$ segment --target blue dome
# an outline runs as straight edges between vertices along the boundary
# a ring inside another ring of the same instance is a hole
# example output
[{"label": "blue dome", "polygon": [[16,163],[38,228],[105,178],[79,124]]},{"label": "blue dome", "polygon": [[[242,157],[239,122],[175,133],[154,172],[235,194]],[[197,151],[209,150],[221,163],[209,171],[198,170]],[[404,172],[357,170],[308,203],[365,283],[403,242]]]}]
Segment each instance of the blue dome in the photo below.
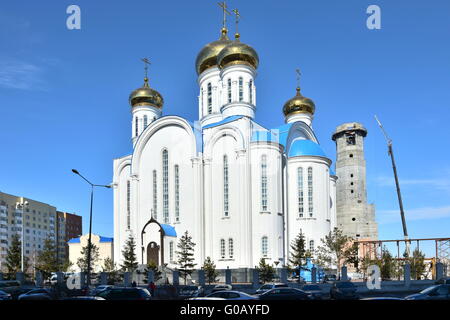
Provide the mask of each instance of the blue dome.
[{"label": "blue dome", "polygon": [[321,147],[316,143],[310,140],[306,140],[303,139],[299,140],[295,140],[292,144],[289,151],[288,157],[303,156],[312,156],[327,157]]}]

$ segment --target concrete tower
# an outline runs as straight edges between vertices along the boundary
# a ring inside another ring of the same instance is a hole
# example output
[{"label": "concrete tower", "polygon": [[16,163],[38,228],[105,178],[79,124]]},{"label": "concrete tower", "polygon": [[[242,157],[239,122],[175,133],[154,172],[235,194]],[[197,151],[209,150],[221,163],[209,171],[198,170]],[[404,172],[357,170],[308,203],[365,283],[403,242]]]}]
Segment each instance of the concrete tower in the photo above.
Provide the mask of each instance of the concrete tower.
[{"label": "concrete tower", "polygon": [[336,174],[338,178],[336,189],[337,227],[341,229],[345,234],[354,238],[363,239],[378,239],[378,228],[375,219],[375,205],[367,203],[366,176],[366,164],[364,154],[364,139],[368,133],[361,123],[346,123],[338,126],[332,138],[336,143],[337,152],[336,169]]}]

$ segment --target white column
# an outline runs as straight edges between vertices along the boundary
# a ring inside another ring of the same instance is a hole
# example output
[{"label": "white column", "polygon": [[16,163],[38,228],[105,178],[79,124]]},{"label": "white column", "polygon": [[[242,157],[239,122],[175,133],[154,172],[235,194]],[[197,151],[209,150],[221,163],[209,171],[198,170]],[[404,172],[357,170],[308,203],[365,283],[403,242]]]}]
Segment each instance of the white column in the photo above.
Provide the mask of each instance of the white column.
[{"label": "white column", "polygon": [[213,230],[212,226],[213,222],[212,193],[212,159],[208,158],[204,160],[204,190],[205,224],[205,254],[213,259],[213,248],[215,244],[213,241],[213,233],[212,235]]}]

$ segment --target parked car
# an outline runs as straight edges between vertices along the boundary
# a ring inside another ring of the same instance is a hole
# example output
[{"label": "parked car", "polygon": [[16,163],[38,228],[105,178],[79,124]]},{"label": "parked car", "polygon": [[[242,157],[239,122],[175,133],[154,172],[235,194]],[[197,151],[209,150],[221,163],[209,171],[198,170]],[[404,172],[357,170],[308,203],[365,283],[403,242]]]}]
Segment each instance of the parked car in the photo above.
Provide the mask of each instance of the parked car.
[{"label": "parked car", "polygon": [[74,301],[74,300],[79,301],[94,301],[105,300],[104,298],[97,296],[75,296],[71,297],[68,297],[63,299],[63,300],[67,300]]},{"label": "parked car", "polygon": [[336,281],[333,285],[330,290],[330,295],[331,299],[338,299],[336,300],[345,299],[358,299],[359,297],[356,286],[351,282],[347,281]]},{"label": "parked car", "polygon": [[310,295],[311,298],[315,300],[320,300],[324,299],[324,293],[321,289],[319,285],[310,284],[308,285],[303,285],[301,289],[303,291]]},{"label": "parked car", "polygon": [[324,283],[328,283],[337,281],[337,276],[334,274],[329,274],[325,275],[322,281]]},{"label": "parked car", "polygon": [[12,298],[11,294],[8,293],[0,290],[0,301],[11,300],[12,300]]},{"label": "parked car", "polygon": [[207,297],[214,298],[222,298],[228,300],[255,300],[259,298],[242,292],[237,291],[223,290],[222,291],[218,291],[207,295]]},{"label": "parked car", "polygon": [[272,289],[260,295],[259,296],[259,300],[310,300],[310,299],[309,295],[305,292],[301,290],[293,288],[275,288],[277,289]]},{"label": "parked car", "polygon": [[232,286],[227,284],[220,284],[222,285],[217,285],[212,289],[211,293],[224,290],[232,290]]},{"label": "parked car", "polygon": [[369,297],[360,299],[361,300],[404,300],[403,298],[395,297]]},{"label": "parked car", "polygon": [[39,289],[34,289],[20,295],[19,294],[18,300],[22,301],[23,300],[53,300],[57,297],[56,296],[54,291],[50,289],[41,288]]},{"label": "parked car", "polygon": [[405,296],[405,300],[450,300],[450,285],[446,284],[442,284],[440,285],[434,285],[423,290],[418,293],[410,295],[406,297]]},{"label": "parked car", "polygon": [[89,294],[92,296],[96,296],[98,293],[111,288],[114,286],[110,285],[100,285],[95,288],[91,290]]},{"label": "parked car", "polygon": [[450,284],[450,278],[446,277],[445,277],[443,278],[442,278],[436,281],[435,284]]},{"label": "parked car", "polygon": [[223,298],[213,297],[192,297],[194,298],[190,298],[186,300],[209,300],[214,301],[227,300]]},{"label": "parked car", "polygon": [[289,285],[284,283],[268,283],[270,284],[265,284],[258,289],[257,289],[255,293],[257,294],[261,294],[268,291],[272,289],[279,288],[289,288]]},{"label": "parked car", "polygon": [[14,298],[17,298],[18,295],[22,293],[21,290],[21,285],[19,281],[13,280],[2,280],[4,281],[0,281],[0,290],[5,292],[11,295],[13,299]]},{"label": "parked car", "polygon": [[182,286],[178,291],[178,297],[182,299],[186,299],[194,297],[200,297],[205,295],[204,288],[201,286]]},{"label": "parked car", "polygon": [[96,296],[103,298],[106,300],[151,300],[151,296],[148,290],[144,288],[132,287],[111,287],[113,288],[106,289],[98,293]]}]

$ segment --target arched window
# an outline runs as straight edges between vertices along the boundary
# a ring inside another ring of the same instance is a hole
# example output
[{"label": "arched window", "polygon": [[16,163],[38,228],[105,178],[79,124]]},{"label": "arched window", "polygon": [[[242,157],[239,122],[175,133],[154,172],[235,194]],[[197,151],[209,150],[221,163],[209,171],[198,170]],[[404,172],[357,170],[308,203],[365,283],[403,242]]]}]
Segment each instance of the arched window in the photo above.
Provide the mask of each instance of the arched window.
[{"label": "arched window", "polygon": [[131,192],[130,181],[127,181],[127,228],[130,229],[131,221],[130,205],[131,199]]},{"label": "arched window", "polygon": [[208,83],[207,86],[207,100],[208,114],[211,114],[212,112],[212,88],[211,83]]},{"label": "arched window", "polygon": [[308,207],[309,217],[312,217],[313,215],[313,171],[312,167],[309,167],[308,170]]},{"label": "arched window", "polygon": [[228,241],[229,249],[228,247],[229,251],[229,258],[232,259],[234,255],[234,246],[233,239],[231,238],[229,238],[229,243]]},{"label": "arched window", "polygon": [[169,258],[170,262],[173,262],[174,260],[174,243],[172,240],[169,245]]},{"label": "arched window", "polygon": [[135,136],[137,137],[139,135],[138,126],[138,117],[135,117]]},{"label": "arched window", "polygon": [[266,155],[262,155],[261,160],[261,205],[262,211],[266,211],[268,210],[268,206],[267,185],[267,159]]},{"label": "arched window", "polygon": [[163,183],[163,215],[164,223],[169,223],[169,200],[168,173],[168,152],[165,148],[162,153],[162,157]]},{"label": "arched window", "polygon": [[157,219],[157,175],[156,170],[153,170],[153,210],[152,215],[154,219]]},{"label": "arched window", "polygon": [[267,236],[263,236],[261,239],[261,252],[263,257],[267,257],[268,255],[268,238]]},{"label": "arched window", "polygon": [[225,257],[225,241],[226,240],[222,239],[220,241],[220,246],[221,258],[224,259]]},{"label": "arched window", "polygon": [[180,221],[179,213],[179,166],[177,165],[176,164],[174,168],[175,174],[175,221],[178,222]]},{"label": "arched window", "polygon": [[299,167],[297,171],[297,175],[298,193],[298,213],[300,218],[303,217],[304,213],[304,203],[303,184],[303,168]]},{"label": "arched window", "polygon": [[309,251],[312,252],[314,251],[314,240],[310,240],[309,243]]},{"label": "arched window", "polygon": [[224,186],[223,184],[224,196],[224,216],[229,216],[229,180],[228,163],[228,159],[227,155],[224,155],[223,160],[223,180]]},{"label": "arched window", "polygon": [[144,130],[148,125],[148,119],[147,115],[144,115]]},{"label": "arched window", "polygon": [[231,103],[232,101],[232,84],[231,79],[228,79],[227,83],[227,87],[228,103]]},{"label": "arched window", "polygon": [[249,82],[249,101],[252,105],[253,103],[253,82],[251,79]]},{"label": "arched window", "polygon": [[241,77],[239,77],[239,101],[243,101],[243,78]]}]

